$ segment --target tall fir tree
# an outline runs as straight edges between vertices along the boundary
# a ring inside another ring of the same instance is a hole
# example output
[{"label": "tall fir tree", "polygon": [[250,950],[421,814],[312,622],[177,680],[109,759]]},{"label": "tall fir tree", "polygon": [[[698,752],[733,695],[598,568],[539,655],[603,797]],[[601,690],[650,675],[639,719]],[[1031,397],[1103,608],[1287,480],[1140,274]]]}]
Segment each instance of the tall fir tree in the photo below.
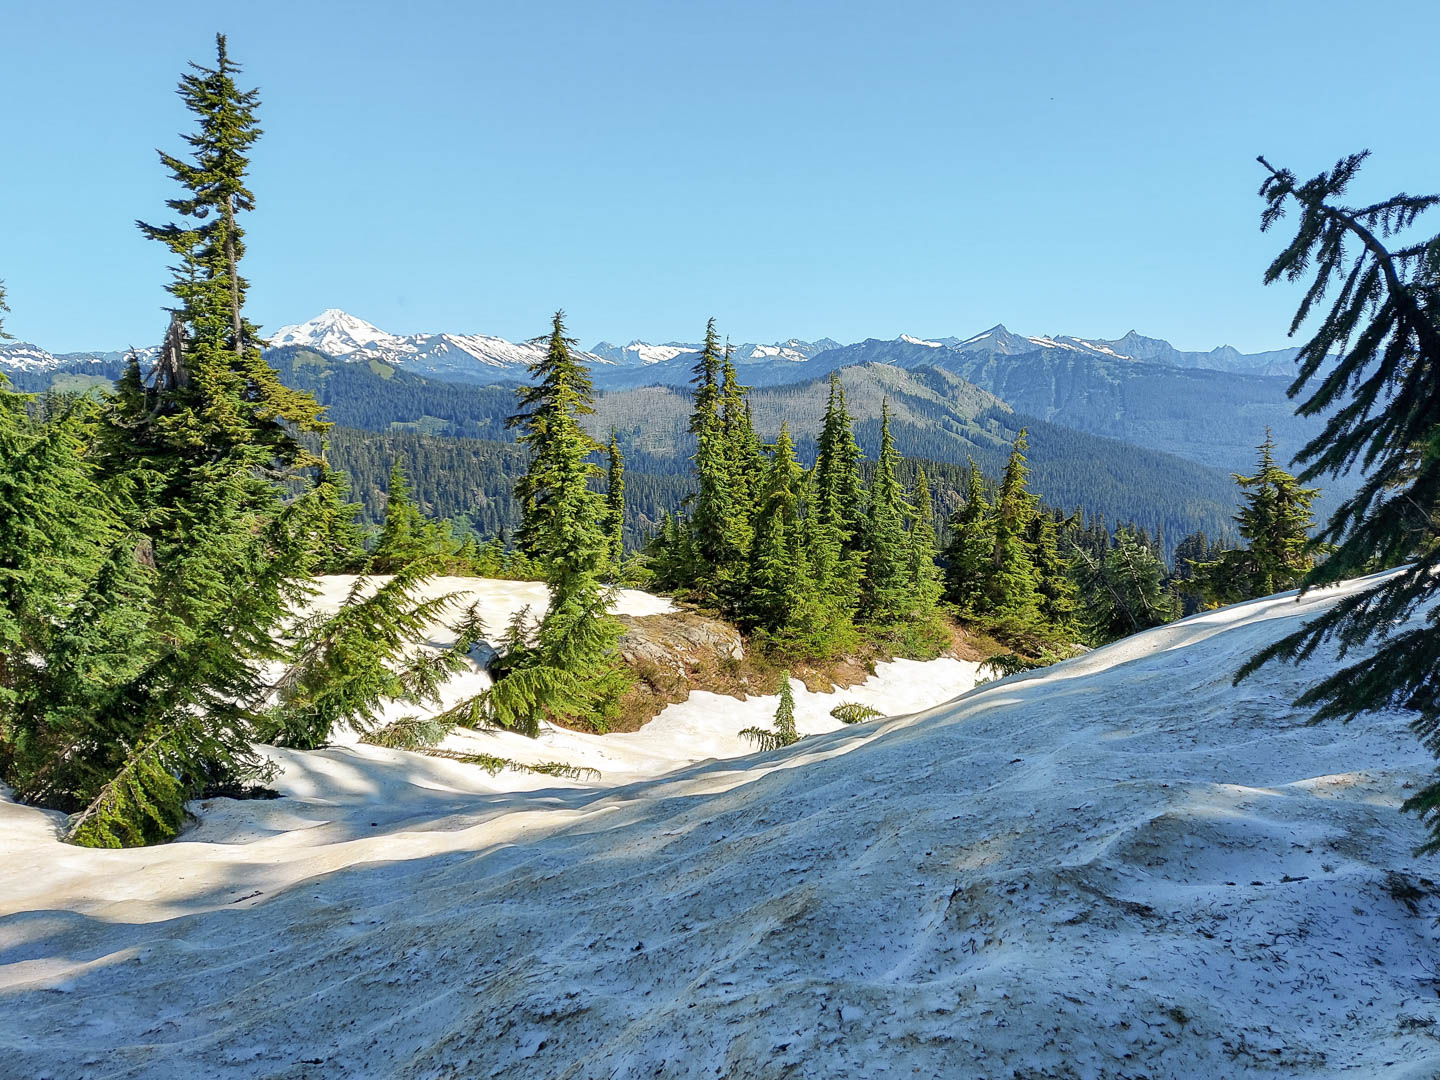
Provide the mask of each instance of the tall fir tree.
[{"label": "tall fir tree", "polygon": [[163,347],[147,383],[132,364],[106,413],[101,457],[105,478],[119,498],[124,526],[140,537],[127,558],[142,561],[139,570],[124,565],[123,551],[110,565],[122,595],[140,596],[143,579],[149,619],[137,618],[132,648],[143,666],[93,699],[86,723],[93,744],[88,756],[110,774],[104,785],[83,787],[90,804],[71,824],[70,838],[97,845],[165,839],[178,828],[184,799],[214,783],[237,784],[262,774],[251,746],[262,665],[284,655],[271,631],[305,595],[314,552],[312,499],[287,500],[283,481],[318,463],[296,436],[325,429],[313,397],[285,387],[260,354],[258,333],[244,317],[243,234],[238,217],[255,206],[246,179],[249,149],[259,134],[256,91],[239,89],[223,36],[218,36],[215,67],[196,66],[180,80],[180,97],[198,120],[189,159],[159,155],[184,192],[167,203],[180,220],[162,226],[139,224],[144,234],[163,243],[176,258],[169,290],[176,301]]},{"label": "tall fir tree", "polygon": [[986,496],[980,471],[972,458],[969,463],[967,489],[963,503],[954,511],[948,523],[950,539],[945,551],[945,597],[964,616],[973,618],[989,614],[987,587],[992,570],[995,546],[994,519]]},{"label": "tall fir tree", "polygon": [[1027,432],[1023,428],[1015,439],[1003,476],[993,512],[993,532],[994,540],[991,575],[986,590],[989,609],[994,616],[1022,622],[1032,620],[1038,611],[1037,578],[1033,555],[1027,538],[1037,512],[1038,499],[1028,491],[1028,466],[1024,452],[1027,448]]},{"label": "tall fir tree", "polygon": [[[1327,418],[1324,431],[1300,451],[1301,483],[1325,474],[1339,476],[1360,462],[1366,475],[1358,490],[1335,511],[1318,538],[1336,544],[1334,551],[1304,577],[1305,589],[1332,583],[1376,567],[1408,562],[1403,570],[1370,589],[1345,597],[1303,627],[1252,658],[1236,676],[1241,679],[1269,660],[1302,661],[1327,640],[1337,640],[1342,656],[1379,638],[1379,648],[1309,687],[1296,704],[1315,708],[1314,719],[1352,719],[1362,712],[1399,706],[1415,711],[1412,728],[1431,752],[1440,756],[1440,630],[1433,616],[1419,626],[1396,630],[1440,588],[1440,546],[1428,540],[1440,496],[1440,235],[1402,244],[1386,241],[1410,229],[1422,213],[1440,204],[1440,195],[1395,197],[1355,208],[1340,201],[1368,154],[1350,155],[1306,183],[1260,159],[1264,169],[1262,231],[1272,228],[1292,207],[1300,215],[1294,237],[1266,270],[1265,282],[1310,280],[1290,328],[1298,332],[1322,297],[1333,295],[1328,311],[1297,357],[1300,369],[1290,395],[1310,391],[1297,412]],[[1440,785],[1437,781],[1408,798],[1403,808],[1418,812],[1431,828],[1427,851],[1440,850]]]},{"label": "tall fir tree", "polygon": [[783,630],[794,617],[798,606],[810,587],[804,549],[800,542],[799,500],[804,471],[795,459],[788,427],[783,422],[759,494],[755,533],[749,561],[745,614],[756,625],[773,634]]},{"label": "tall fir tree", "polygon": [[853,553],[862,550],[864,545],[864,498],[859,466],[862,454],[854,435],[852,419],[848,411],[843,383],[837,371],[830,374],[829,393],[821,431],[817,440],[816,477],[816,512],[825,524],[835,526],[847,551]]},{"label": "tall fir tree", "polygon": [[[301,469],[317,464],[296,436],[325,429],[314,399],[284,386],[259,353],[259,336],[244,317],[243,236],[238,217],[254,207],[245,177],[249,149],[258,135],[256,92],[239,90],[223,37],[216,37],[216,68],[195,67],[180,80],[180,97],[198,119],[187,160],[161,153],[161,159],[184,192],[168,203],[180,219],[169,225],[139,227],[174,254],[170,327],[149,380],[142,380],[133,360],[87,439],[97,450],[85,458],[105,496],[73,494],[72,524],[97,511],[109,517],[98,567],[42,640],[32,639],[46,675],[31,684],[19,742],[26,753],[44,747],[39,766],[13,778],[25,797],[74,812],[67,838],[87,844],[117,845],[168,839],[184,822],[184,801],[214,784],[238,786],[265,774],[252,746],[264,665],[285,655],[273,631],[305,595],[315,551],[314,497],[288,498],[285,481],[300,481]],[[82,481],[85,472],[66,467],[47,481],[54,491]]]},{"label": "tall fir tree", "polygon": [[758,491],[766,469],[763,447],[754,429],[748,396],[749,388],[740,384],[733,360],[733,350],[727,341],[723,357],[720,408],[723,448],[731,492],[730,535],[737,558],[746,561],[753,540]]},{"label": "tall fir tree", "polygon": [[910,531],[909,568],[916,612],[924,614],[934,613],[944,592],[940,571],[936,563],[937,540],[933,523],[933,510],[928,482],[924,469],[919,467],[912,496],[913,520]]},{"label": "tall fir tree", "polygon": [[523,651],[485,704],[504,723],[534,735],[543,717],[583,722],[603,730],[617,700],[629,683],[615,657],[620,625],[607,614],[611,593],[602,581],[610,561],[609,516],[604,496],[589,487],[598,470],[590,459],[599,448],[581,426],[581,417],[592,412],[593,390],[588,370],[571,353],[577,343],[566,335],[562,312],[555,313],[545,355],[529,367],[533,384],[516,391],[522,408],[510,421],[521,430],[517,440],[531,452],[529,466],[520,486],[530,506],[526,530],[530,554],[542,567],[551,602],[535,636],[534,647]]},{"label": "tall fir tree", "polygon": [[838,616],[848,623],[858,607],[865,559],[863,491],[859,468],[861,453],[853,433],[853,424],[846,405],[843,385],[837,374],[832,372],[825,415],[817,441],[817,456],[811,479],[812,499],[806,522],[817,588],[829,599]]},{"label": "tall fir tree", "polygon": [[1050,513],[1040,512],[1035,516],[1028,539],[1036,574],[1036,587],[1042,630],[1047,636],[1065,638],[1073,632],[1077,613],[1077,593],[1069,561],[1062,553],[1061,533],[1074,529],[1078,522],[1062,520]]},{"label": "tall fir tree", "polygon": [[1259,448],[1258,468],[1254,476],[1233,475],[1242,492],[1243,504],[1235,519],[1241,536],[1248,542],[1245,548],[1222,551],[1215,560],[1194,567],[1195,585],[1210,604],[1227,604],[1296,587],[1315,562],[1310,550],[1310,533],[1315,525],[1310,509],[1319,489],[1301,487],[1295,477],[1275,464],[1273,439],[1267,427],[1265,440]]},{"label": "tall fir tree", "polygon": [[370,557],[365,548],[365,530],[358,519],[363,507],[352,501],[349,477],[343,472],[331,468],[327,461],[317,472],[314,483],[316,523],[316,572],[324,574],[361,573],[369,568]]},{"label": "tall fir tree", "polygon": [[[565,545],[556,527],[556,513],[575,509],[553,505],[567,486],[566,472],[574,466],[571,459],[576,438],[585,451],[582,461],[600,449],[579,427],[579,418],[594,414],[594,391],[589,372],[571,353],[579,343],[566,335],[561,311],[553,316],[550,335],[535,340],[546,344],[543,356],[528,367],[531,385],[517,389],[518,411],[506,419],[507,427],[522,429],[516,441],[531,453],[527,469],[515,485],[515,497],[522,509],[522,521],[516,544],[529,558],[549,559],[556,544]],[[586,465],[587,478],[594,470]]]},{"label": "tall fir tree", "polygon": [[0,340],[9,340],[12,336],[4,330],[4,316],[10,312],[6,297],[5,283],[0,279]]},{"label": "tall fir tree", "polygon": [[694,368],[694,405],[690,426],[697,443],[693,459],[697,483],[690,519],[693,549],[697,558],[694,581],[703,597],[714,604],[733,592],[741,564],[742,550],[740,530],[741,519],[736,506],[721,403],[724,360],[714,318],[709,319],[701,352]]},{"label": "tall fir tree", "polygon": [[910,542],[905,525],[912,512],[897,476],[899,459],[890,430],[888,400],[882,403],[880,451],[869,495],[869,513],[865,532],[868,551],[863,596],[863,611],[867,620],[881,624],[893,622],[906,614],[913,604],[913,583],[910,572]]},{"label": "tall fir tree", "polygon": [[428,519],[413,498],[408,477],[402,462],[397,459],[391,467],[381,528],[371,558],[373,569],[383,573],[395,573],[416,560],[453,555],[458,547],[445,524]]}]

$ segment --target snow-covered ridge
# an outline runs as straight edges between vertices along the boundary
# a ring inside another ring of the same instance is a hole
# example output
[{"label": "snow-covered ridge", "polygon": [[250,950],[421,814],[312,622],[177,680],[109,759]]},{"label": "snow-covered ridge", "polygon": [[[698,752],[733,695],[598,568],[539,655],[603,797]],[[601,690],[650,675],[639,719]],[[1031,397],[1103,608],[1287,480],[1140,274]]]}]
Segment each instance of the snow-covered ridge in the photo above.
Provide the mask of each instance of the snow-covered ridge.
[{"label": "snow-covered ridge", "polygon": [[[593,354],[603,356],[622,366],[647,366],[659,364],[692,364],[704,347],[700,342],[668,342],[661,344],[652,344],[636,340],[622,347],[603,341],[596,344],[591,350]],[[763,364],[774,361],[803,362],[828,349],[838,347],[839,343],[827,338],[812,343],[791,338],[785,341],[771,344],[746,343],[733,347],[733,359],[738,365]]]},{"label": "snow-covered ridge", "polygon": [[[487,334],[433,333],[396,334],[334,307],[304,322],[282,326],[268,336],[273,347],[304,347],[344,360],[375,359],[419,374],[460,381],[490,382],[526,378],[526,368],[543,354],[543,343],[515,342]],[[901,350],[915,346],[934,351],[938,361],[946,351],[1013,356],[1040,351],[1072,353],[1096,358],[1260,374],[1293,374],[1294,348],[1246,355],[1227,345],[1207,352],[1181,352],[1162,339],[1143,337],[1132,330],[1117,340],[1059,335],[1021,335],[999,325],[966,338],[926,338],[904,333],[892,341]],[[700,343],[673,341],[658,343],[634,340],[621,347],[602,341],[579,357],[594,368],[600,383],[634,381],[625,369],[656,369],[657,378],[675,380],[688,372],[701,348]],[[845,346],[830,338],[808,341],[793,338],[769,344],[746,343],[733,347],[736,364],[756,372],[779,372]],[[62,367],[75,368],[124,355],[120,353],[86,353],[55,356],[32,344],[0,343],[0,370],[40,371]],[[760,376],[762,381],[781,381],[773,375]]]},{"label": "snow-covered ridge", "polygon": [[[535,341],[514,343],[498,337],[479,334],[423,333],[401,335],[390,333],[334,307],[306,322],[280,327],[269,336],[271,347],[295,346],[307,348],[345,360],[374,359],[421,374],[486,381],[500,374],[523,379],[527,367],[543,357],[546,345]],[[613,362],[605,358],[582,352],[579,358],[588,364],[605,366]]]},{"label": "snow-covered ridge", "polygon": [[313,348],[332,356],[343,358],[356,352],[372,348],[402,351],[413,351],[413,345],[402,337],[388,333],[369,323],[338,309],[332,308],[305,322],[281,327],[268,336],[271,347],[298,346]]},{"label": "snow-covered ridge", "polygon": [[[55,354],[28,342],[0,341],[0,371],[36,373],[62,368],[83,372],[88,368],[121,364],[132,350]],[[159,350],[155,345],[134,349],[142,367],[146,366]]]},{"label": "snow-covered ridge", "polygon": [[[1055,667],[989,685],[924,711],[807,737],[784,751],[701,763],[659,776],[623,768],[594,782],[490,777],[471,766],[363,746],[278,754],[283,800],[209,802],[183,841],[156,849],[84,852],[57,844],[54,815],[0,801],[0,986],[5,990],[4,1059],[16,1075],[190,1077],[301,1076],[308,1060],[326,1076],[879,1076],[1233,1077],[1265,1074],[1417,1080],[1440,1070],[1434,1027],[1439,908],[1433,862],[1410,856],[1424,830],[1396,807],[1434,765],[1399,713],[1313,727],[1288,702],[1337,662],[1325,649],[1300,668],[1269,666],[1236,688],[1230,676],[1243,660],[1367,581],[1306,596],[1281,595],[1179,621]],[[752,719],[727,699],[696,703],[697,723],[740,726]],[[560,760],[572,747],[560,739],[534,751]],[[507,754],[511,743],[483,736],[474,745]],[[640,760],[616,742],[616,761]]]}]

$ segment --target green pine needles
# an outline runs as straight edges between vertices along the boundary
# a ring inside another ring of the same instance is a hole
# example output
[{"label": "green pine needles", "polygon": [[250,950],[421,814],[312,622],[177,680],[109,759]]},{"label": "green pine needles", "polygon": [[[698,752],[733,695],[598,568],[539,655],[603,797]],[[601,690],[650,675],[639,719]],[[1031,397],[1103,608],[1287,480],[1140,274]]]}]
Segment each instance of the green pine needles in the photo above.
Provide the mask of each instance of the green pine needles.
[{"label": "green pine needles", "polygon": [[605,731],[632,679],[618,659],[619,623],[607,613],[614,595],[605,580],[613,574],[614,502],[590,488],[598,469],[590,458],[600,449],[581,427],[581,417],[592,413],[593,392],[588,370],[572,355],[577,343],[566,335],[562,312],[555,313],[544,356],[529,368],[534,383],[517,391],[520,409],[508,422],[521,430],[517,441],[530,451],[529,466],[515,489],[525,517],[520,539],[525,554],[540,568],[549,591],[549,606],[536,628],[528,628],[523,611],[506,633],[499,663],[492,666],[493,686],[455,707],[446,715],[455,723],[512,729],[534,737],[544,719]]},{"label": "green pine needles", "polygon": [[1252,476],[1233,476],[1243,493],[1244,504],[1235,519],[1241,536],[1249,543],[1244,548],[1223,550],[1212,560],[1194,564],[1193,586],[1209,604],[1224,605],[1296,587],[1315,564],[1310,534],[1315,525],[1310,509],[1319,489],[1301,487],[1295,477],[1279,467],[1273,459],[1274,443],[1267,428],[1265,442],[1260,446],[1257,472]]},{"label": "green pine needles", "polygon": [[801,738],[796,729],[794,717],[794,700],[789,671],[784,671],[781,677],[781,689],[772,729],[754,727],[743,729],[738,734],[755,743],[762,752],[782,748],[793,744]]},{"label": "green pine needles", "polygon": [[[1399,707],[1414,711],[1412,727],[1427,748],[1440,757],[1440,606],[1433,605],[1418,626],[1406,623],[1435,596],[1440,557],[1435,518],[1440,497],[1440,236],[1404,239],[1422,213],[1440,204],[1440,195],[1400,195],[1363,206],[1344,204],[1345,192],[1368,154],[1359,152],[1302,184],[1291,171],[1273,167],[1264,159],[1262,232],[1296,212],[1295,234],[1265,272],[1266,284],[1281,280],[1310,282],[1290,326],[1296,333],[1327,294],[1331,299],[1312,337],[1302,346],[1291,396],[1309,393],[1297,410],[1303,415],[1328,416],[1324,432],[1300,451],[1301,483],[1322,475],[1340,475],[1358,463],[1365,471],[1364,483],[1334,513],[1318,538],[1336,545],[1327,558],[1305,574],[1301,588],[1309,589],[1400,563],[1404,568],[1369,590],[1346,597],[1303,627],[1255,656],[1237,673],[1237,682],[1272,660],[1299,662],[1313,655],[1323,642],[1336,641],[1342,659],[1374,641],[1378,646],[1368,657],[1345,666],[1308,689],[1296,703],[1314,709],[1313,720],[1352,719],[1362,712]],[[1437,781],[1411,797],[1403,805],[1428,823],[1431,837],[1422,851],[1440,851],[1440,785]]]},{"label": "green pine needles", "polygon": [[882,711],[871,706],[855,702],[845,702],[833,707],[829,715],[847,725],[861,723],[883,716]]}]

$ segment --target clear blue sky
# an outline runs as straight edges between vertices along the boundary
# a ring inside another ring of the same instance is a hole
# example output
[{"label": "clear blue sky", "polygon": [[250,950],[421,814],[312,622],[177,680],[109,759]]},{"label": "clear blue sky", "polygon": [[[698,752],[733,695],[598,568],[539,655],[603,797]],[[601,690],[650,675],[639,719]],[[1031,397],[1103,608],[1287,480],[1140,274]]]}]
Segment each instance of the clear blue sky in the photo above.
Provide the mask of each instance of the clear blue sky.
[{"label": "clear blue sky", "polygon": [[1134,328],[1194,349],[1229,343],[1248,350],[1283,346],[1294,294],[1259,282],[1280,237],[1258,235],[1258,152],[1307,176],[1359,147],[1375,151],[1359,196],[1440,189],[1433,111],[1440,98],[1440,3],[1224,2],[755,2],[343,3],[262,3],[212,5],[0,2],[5,45],[0,68],[0,275],[10,286],[10,331],[57,351],[151,343],[162,332],[166,255],[135,232],[133,219],[163,220],[170,188],[153,148],[175,149],[191,122],[172,90],[187,58],[210,59],[219,29],[264,102],[252,176],[260,207],[249,219],[251,317],[269,329],[338,306],[393,331],[448,330],[531,337],[561,305],[581,341],[694,339],[711,313],[735,340],[973,333],[1002,320],[1014,330],[1114,337]]}]

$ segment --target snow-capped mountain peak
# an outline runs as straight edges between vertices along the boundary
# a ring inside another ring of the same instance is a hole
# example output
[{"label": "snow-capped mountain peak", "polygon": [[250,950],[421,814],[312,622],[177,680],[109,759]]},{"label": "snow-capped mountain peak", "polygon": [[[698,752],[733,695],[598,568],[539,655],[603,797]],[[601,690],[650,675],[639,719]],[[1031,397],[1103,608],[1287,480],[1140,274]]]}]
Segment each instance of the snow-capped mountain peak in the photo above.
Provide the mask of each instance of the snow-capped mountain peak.
[{"label": "snow-capped mountain peak", "polygon": [[[1293,375],[1294,348],[1246,355],[1227,345],[1205,352],[1183,352],[1162,339],[1146,337],[1133,330],[1118,339],[1082,338],[1066,335],[1021,335],[998,324],[973,336],[930,339],[907,334],[885,341],[873,338],[847,347],[830,338],[809,341],[793,338],[768,344],[735,344],[732,357],[745,382],[762,385],[815,375],[852,360],[857,351],[872,359],[883,352],[885,362],[908,366],[961,366],[970,355],[1005,357],[1046,354],[1054,361],[1116,361],[1272,375]],[[419,375],[447,381],[486,384],[527,380],[529,367],[544,355],[544,343],[516,342],[485,334],[445,333],[396,334],[338,308],[329,308],[307,321],[283,326],[269,335],[270,347],[309,349],[343,361],[374,360]],[[603,341],[576,357],[595,369],[596,386],[611,388],[655,382],[688,385],[700,344],[673,340],[660,343],[633,340],[621,347]],[[33,374],[59,370],[112,374],[123,364],[125,352],[50,353],[41,347],[20,342],[0,342],[0,371]],[[143,364],[156,349],[151,346],[139,350]]]},{"label": "snow-capped mountain peak", "polygon": [[[512,342],[499,337],[480,334],[439,333],[393,334],[342,310],[330,308],[306,322],[282,327],[270,336],[271,347],[294,346],[308,348],[344,360],[373,359],[420,374],[458,381],[483,382],[526,377],[526,369],[544,354],[543,346],[528,342]],[[610,365],[612,360],[580,353],[580,358],[588,364]]]},{"label": "snow-capped mountain peak", "polygon": [[276,330],[269,338],[271,347],[292,346],[309,347],[333,356],[342,358],[358,351],[378,347],[395,347],[402,343],[402,339],[340,309],[330,308],[306,322],[284,326]]}]

